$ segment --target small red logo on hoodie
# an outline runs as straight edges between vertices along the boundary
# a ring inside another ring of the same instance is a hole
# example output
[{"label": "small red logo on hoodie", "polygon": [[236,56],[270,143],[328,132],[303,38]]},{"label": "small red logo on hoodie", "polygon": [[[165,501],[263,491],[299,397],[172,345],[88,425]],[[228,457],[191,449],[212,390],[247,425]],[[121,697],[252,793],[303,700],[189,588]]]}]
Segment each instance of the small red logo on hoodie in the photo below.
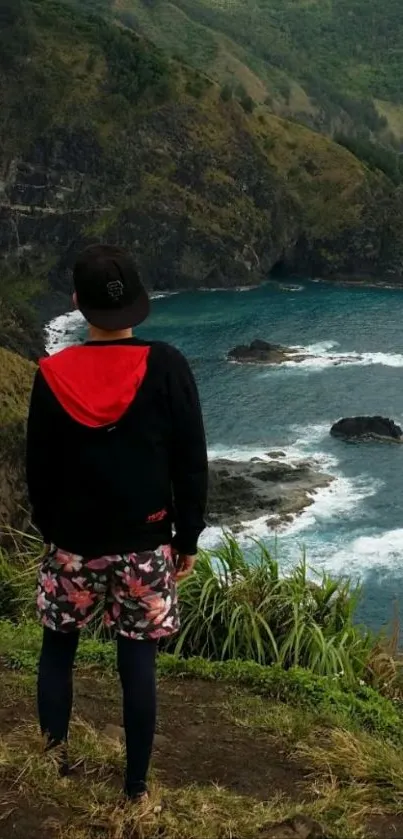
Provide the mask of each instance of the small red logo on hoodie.
[{"label": "small red logo on hoodie", "polygon": [[153,523],[162,521],[167,515],[168,514],[166,509],[164,509],[154,514],[151,514],[147,519],[147,523]]}]

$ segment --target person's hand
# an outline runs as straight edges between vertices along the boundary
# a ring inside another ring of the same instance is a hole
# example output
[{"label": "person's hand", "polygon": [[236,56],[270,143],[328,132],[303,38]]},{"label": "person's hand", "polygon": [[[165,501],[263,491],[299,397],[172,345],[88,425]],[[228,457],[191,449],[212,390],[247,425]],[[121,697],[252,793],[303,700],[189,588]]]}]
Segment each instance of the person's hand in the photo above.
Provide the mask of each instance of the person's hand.
[{"label": "person's hand", "polygon": [[175,576],[177,581],[181,581],[189,577],[193,573],[197,559],[197,556],[187,555],[179,553],[174,552],[173,557],[176,570]]}]

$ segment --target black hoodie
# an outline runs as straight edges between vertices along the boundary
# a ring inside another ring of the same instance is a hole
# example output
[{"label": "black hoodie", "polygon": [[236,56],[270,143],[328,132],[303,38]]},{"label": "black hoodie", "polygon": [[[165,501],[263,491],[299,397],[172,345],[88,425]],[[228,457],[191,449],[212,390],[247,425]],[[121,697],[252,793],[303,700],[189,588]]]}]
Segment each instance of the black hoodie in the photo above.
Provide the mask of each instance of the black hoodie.
[{"label": "black hoodie", "polygon": [[83,346],[69,348],[41,361],[34,383],[28,425],[27,454],[27,477],[34,521],[46,542],[82,556],[95,557],[156,549],[161,544],[172,544],[182,554],[196,554],[198,537],[203,530],[207,491],[207,456],[204,429],[197,389],[187,362],[178,351],[165,344],[142,342],[134,338],[109,343],[91,342]]}]

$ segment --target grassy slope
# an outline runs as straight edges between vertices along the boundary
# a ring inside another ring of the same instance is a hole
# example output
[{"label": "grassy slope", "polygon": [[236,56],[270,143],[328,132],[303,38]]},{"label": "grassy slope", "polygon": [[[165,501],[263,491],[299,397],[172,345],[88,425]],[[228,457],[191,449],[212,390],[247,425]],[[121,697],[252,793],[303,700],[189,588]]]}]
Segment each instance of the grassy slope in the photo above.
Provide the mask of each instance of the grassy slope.
[{"label": "grassy slope", "polygon": [[[120,699],[111,669],[113,650],[95,642],[83,643],[76,681],[76,707],[70,746],[71,761],[84,760],[70,780],[58,780],[51,761],[44,760],[34,718],[34,677],[29,674],[38,652],[39,632],[30,626],[17,630],[0,625],[0,655],[25,662],[26,672],[2,671],[0,695],[0,837],[21,836],[49,839],[94,839],[101,834],[107,839],[154,839],[155,835],[172,839],[257,839],[285,839],[293,836],[320,837],[312,822],[320,823],[327,839],[352,839],[400,835],[403,782],[403,723],[394,746],[382,733],[369,735],[348,711],[344,715],[312,699],[317,681],[305,673],[298,702],[290,705],[278,682],[278,698],[268,698],[261,686],[251,690],[242,685],[242,665],[234,668],[230,693],[214,677],[215,669],[205,662],[185,664],[163,656],[160,660],[160,711],[150,804],[139,812],[122,801],[120,791],[124,759],[120,739]],[[398,720],[397,710],[388,711],[388,701],[378,710],[378,721],[392,712]],[[327,679],[329,695],[338,696],[334,682]],[[288,829],[273,826],[290,819]]]},{"label": "grassy slope", "polygon": [[[326,233],[331,233],[333,226],[349,225],[349,211],[359,215],[360,207],[355,200],[362,187],[370,186],[368,172],[351,154],[298,125],[268,115],[261,119],[244,116],[240,107],[231,103],[225,106],[220,103],[219,90],[206,83],[196,98],[187,92],[195,81],[190,70],[183,66],[161,64],[161,72],[171,92],[166,107],[153,103],[153,87],[144,90],[145,101],[139,115],[138,98],[129,103],[128,115],[116,110],[114,96],[104,96],[110,85],[107,55],[95,29],[81,24],[79,17],[60,17],[63,6],[47,1],[40,6],[32,0],[35,12],[37,41],[33,55],[36,70],[43,69],[44,53],[50,76],[45,89],[48,99],[48,128],[66,125],[66,117],[79,127],[83,111],[103,149],[116,151],[120,140],[123,144],[132,119],[155,113],[155,120],[174,113],[184,134],[182,148],[191,145],[202,169],[202,180],[220,183],[235,176],[230,160],[240,152],[256,149],[256,160],[262,167],[261,178],[266,174],[277,175],[284,189],[286,181],[298,202],[306,207],[309,220],[315,219],[320,225],[324,225],[322,199],[326,204],[330,198],[332,222],[327,225]],[[240,192],[237,206],[231,212],[231,207],[221,207],[221,200],[194,184],[192,193],[186,188],[187,208],[195,225],[221,224],[235,236],[241,225],[246,223],[252,232],[253,215],[260,224],[259,212]],[[179,204],[184,205],[185,194],[176,176],[174,145],[179,137],[171,138],[167,124],[163,137],[166,146],[155,160],[149,176],[145,173],[140,193],[135,196],[137,205],[151,198],[162,189],[171,194],[174,189]],[[213,151],[216,164],[203,167],[203,159],[209,151]],[[30,128],[35,136],[37,129],[34,122],[29,123],[22,139],[26,143]],[[125,94],[124,85],[118,84],[116,95]],[[311,172],[304,164],[308,161],[316,164]],[[147,53],[155,60],[152,47],[145,47]],[[112,194],[116,194],[116,184],[111,181]],[[174,109],[177,104],[182,108],[177,115]],[[330,196],[330,184],[334,187],[334,195]],[[270,167],[264,171],[265,158]],[[42,86],[44,79],[41,74],[39,80]],[[308,206],[314,193],[313,204]]]},{"label": "grassy slope", "polygon": [[30,391],[32,386],[33,374],[35,369],[34,365],[26,361],[19,356],[0,347],[0,425],[2,426],[25,418],[27,413],[28,404]]},{"label": "grassy slope", "polygon": [[[316,712],[330,723],[337,723],[350,730],[357,731],[363,729],[378,736],[382,736],[398,744],[403,740],[403,722],[399,708],[372,688],[363,685],[352,688],[347,680],[338,676],[320,676],[299,667],[286,670],[279,666],[266,667],[251,661],[213,662],[200,658],[182,659],[172,655],[160,654],[158,663],[160,677],[196,679],[218,682],[223,685],[241,687],[276,701],[283,701],[296,708],[304,708],[307,713]],[[41,629],[31,618],[22,617],[20,612],[18,618],[21,622],[18,626],[8,621],[0,620],[0,657],[11,669],[35,672],[41,641]],[[115,669],[115,650],[113,644],[87,636],[81,643],[78,655],[78,662],[83,665],[91,665],[109,672]]]},{"label": "grassy slope", "polygon": [[[351,113],[339,96],[371,101],[375,98],[402,103],[400,80],[403,69],[401,42],[403,36],[399,0],[388,0],[387,4],[374,0],[322,0],[312,3],[301,0],[172,0],[115,0],[114,5],[118,14],[127,13],[126,20],[132,15],[133,24],[171,52],[180,51],[187,61],[223,80],[235,77],[259,103],[269,94],[283,114],[294,114],[312,121],[314,108],[319,105],[324,111],[327,127],[340,128],[340,120],[352,119],[356,126],[368,125],[362,113]],[[306,93],[295,97],[296,84]],[[391,121],[390,128],[396,130],[396,121]]]},{"label": "grassy slope", "polygon": [[20,526],[26,519],[25,513],[19,509],[19,505],[26,507],[24,464],[25,436],[25,423],[35,366],[19,356],[0,347],[0,449],[1,453],[0,462],[0,524],[11,522]]}]

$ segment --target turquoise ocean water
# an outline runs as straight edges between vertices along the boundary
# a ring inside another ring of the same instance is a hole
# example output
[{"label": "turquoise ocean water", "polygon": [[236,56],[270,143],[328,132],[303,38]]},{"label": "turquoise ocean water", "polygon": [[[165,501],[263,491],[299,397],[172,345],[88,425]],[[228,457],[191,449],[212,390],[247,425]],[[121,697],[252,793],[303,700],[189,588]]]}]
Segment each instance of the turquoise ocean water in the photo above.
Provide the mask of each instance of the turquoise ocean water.
[{"label": "turquoise ocean water", "polygon": [[[403,445],[362,444],[350,446],[329,437],[330,426],[339,417],[360,414],[383,414],[403,424],[403,290],[337,287],[321,283],[271,284],[249,291],[183,293],[153,300],[153,317],[138,332],[139,336],[171,342],[183,351],[191,361],[200,389],[211,455],[246,459],[274,448],[286,450],[288,458],[316,456],[322,467],[337,476],[332,488],[319,493],[313,506],[278,536],[278,550],[284,569],[297,559],[300,549],[305,545],[311,567],[360,578],[364,586],[360,616],[376,628],[386,623],[392,614],[394,601],[400,599],[403,610]],[[256,338],[304,348],[308,358],[301,364],[291,363],[274,369],[228,364],[225,353],[236,344],[249,342]],[[60,318],[53,324],[49,335],[54,346],[80,339],[84,333],[75,316],[71,319]],[[273,538],[262,521],[246,525],[244,533],[259,536],[272,544]],[[209,545],[217,538],[217,532],[208,531],[204,539]]]}]

